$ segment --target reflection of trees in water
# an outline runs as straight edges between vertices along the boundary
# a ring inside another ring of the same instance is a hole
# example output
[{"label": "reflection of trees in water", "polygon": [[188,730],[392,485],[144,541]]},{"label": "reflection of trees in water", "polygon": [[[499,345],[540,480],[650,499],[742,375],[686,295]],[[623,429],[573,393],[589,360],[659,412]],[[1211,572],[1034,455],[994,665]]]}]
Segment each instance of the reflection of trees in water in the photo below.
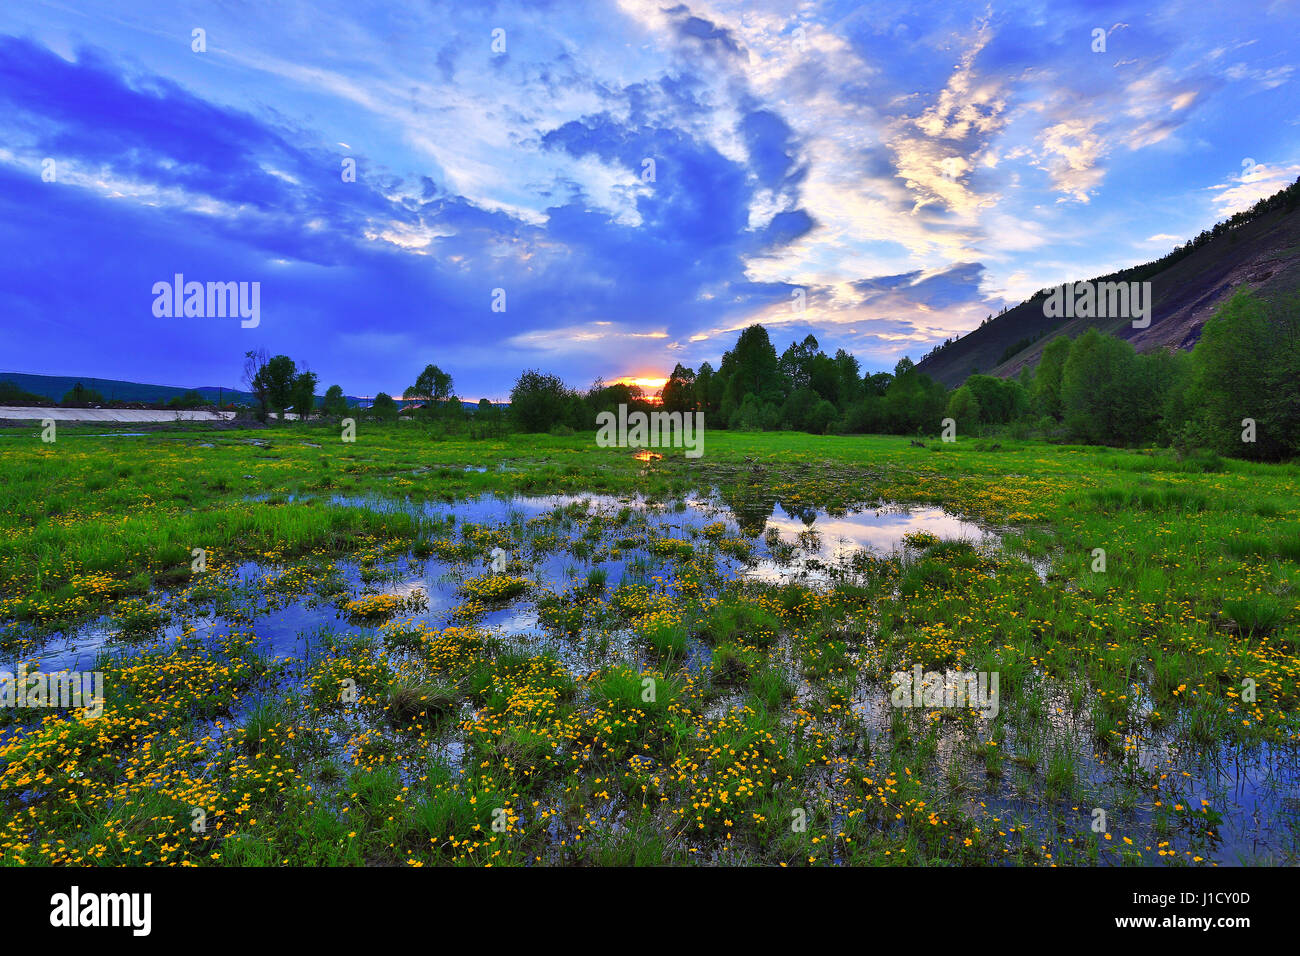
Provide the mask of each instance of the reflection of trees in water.
[{"label": "reflection of trees in water", "polygon": [[735,516],[741,532],[748,537],[755,538],[762,534],[768,518],[773,514],[776,502],[776,496],[766,492],[748,488],[721,493],[721,497]]},{"label": "reflection of trees in water", "polygon": [[818,509],[807,502],[796,502],[784,500],[779,502],[784,511],[793,518],[801,521],[805,526],[810,527],[815,523]]},{"label": "reflection of trees in water", "polygon": [[[809,502],[790,499],[782,499],[766,491],[751,486],[720,491],[720,496],[736,517],[741,532],[751,538],[760,536],[765,529],[767,520],[773,515],[777,503],[791,517],[801,522],[809,529],[813,527],[821,509],[816,505]],[[844,518],[851,510],[840,504],[824,509],[830,517]]]}]

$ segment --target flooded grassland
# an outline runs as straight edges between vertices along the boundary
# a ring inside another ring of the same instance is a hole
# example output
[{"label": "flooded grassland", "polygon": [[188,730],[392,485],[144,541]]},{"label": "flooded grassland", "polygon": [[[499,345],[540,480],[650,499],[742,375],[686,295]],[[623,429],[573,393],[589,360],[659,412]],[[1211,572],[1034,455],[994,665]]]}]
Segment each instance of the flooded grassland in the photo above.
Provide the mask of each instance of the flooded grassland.
[{"label": "flooded grassland", "polygon": [[[0,447],[0,669],[46,690],[0,706],[0,860],[7,864],[159,865],[334,864],[1228,865],[1298,861],[1297,674],[1300,472],[1295,468],[1099,449],[971,441],[914,448],[905,439],[712,434],[702,459],[598,448],[584,436],[438,442],[418,428],[362,426],[353,445],[323,427],[114,436],[68,434],[53,445],[10,433]],[[102,699],[61,707],[52,688],[77,673]]]}]

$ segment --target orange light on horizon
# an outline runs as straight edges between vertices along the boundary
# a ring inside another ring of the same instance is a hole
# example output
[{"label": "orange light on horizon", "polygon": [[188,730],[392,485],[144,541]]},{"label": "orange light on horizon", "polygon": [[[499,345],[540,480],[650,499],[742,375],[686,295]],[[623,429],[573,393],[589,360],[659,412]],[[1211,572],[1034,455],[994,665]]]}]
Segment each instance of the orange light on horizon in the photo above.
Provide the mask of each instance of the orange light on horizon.
[{"label": "orange light on horizon", "polygon": [[664,377],[634,376],[621,376],[610,381],[609,384],[615,384],[634,385],[639,387],[648,399],[653,400],[657,397],[668,379]]},{"label": "orange light on horizon", "polygon": [[619,384],[638,387],[642,393],[642,399],[653,406],[662,403],[661,391],[668,379],[664,377],[656,377],[641,375],[624,375],[611,380],[607,384],[614,385]]}]

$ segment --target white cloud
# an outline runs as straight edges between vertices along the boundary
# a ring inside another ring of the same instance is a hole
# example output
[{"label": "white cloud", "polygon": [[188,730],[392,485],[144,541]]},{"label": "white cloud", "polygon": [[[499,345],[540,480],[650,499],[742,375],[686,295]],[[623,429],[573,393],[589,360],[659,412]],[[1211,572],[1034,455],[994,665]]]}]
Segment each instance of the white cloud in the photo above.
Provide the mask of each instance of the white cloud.
[{"label": "white cloud", "polygon": [[1210,188],[1214,195],[1212,200],[1217,209],[1219,217],[1226,217],[1248,208],[1260,199],[1272,195],[1296,180],[1300,173],[1300,163],[1267,164],[1255,163],[1238,176]]}]

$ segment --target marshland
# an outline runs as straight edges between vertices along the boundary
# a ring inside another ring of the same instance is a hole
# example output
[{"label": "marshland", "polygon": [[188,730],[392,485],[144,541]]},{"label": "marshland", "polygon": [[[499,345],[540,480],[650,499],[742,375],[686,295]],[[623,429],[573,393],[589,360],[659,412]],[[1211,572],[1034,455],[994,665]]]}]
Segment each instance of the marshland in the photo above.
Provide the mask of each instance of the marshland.
[{"label": "marshland", "polygon": [[[112,437],[97,426],[62,426],[56,444],[25,428],[0,434],[0,670],[101,673],[104,708],[0,707],[0,860],[9,865],[561,865],[626,864],[1203,866],[1297,862],[1298,467],[1195,455],[1017,441],[715,432],[702,459],[664,448],[662,459],[595,445],[588,434],[449,439],[410,423],[360,423],[352,443],[327,424],[215,430],[192,425]],[[919,669],[948,681],[997,674],[997,708],[894,705],[895,675]]]}]

